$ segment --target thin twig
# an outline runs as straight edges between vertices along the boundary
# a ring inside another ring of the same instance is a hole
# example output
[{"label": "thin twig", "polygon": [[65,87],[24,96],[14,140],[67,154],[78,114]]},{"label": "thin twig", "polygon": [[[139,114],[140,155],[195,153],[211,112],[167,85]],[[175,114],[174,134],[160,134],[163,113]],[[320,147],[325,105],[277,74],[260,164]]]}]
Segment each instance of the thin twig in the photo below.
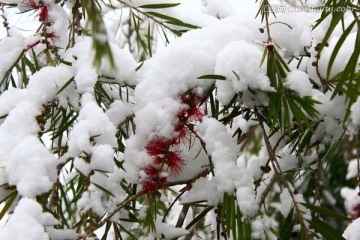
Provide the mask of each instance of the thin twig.
[{"label": "thin twig", "polygon": [[96,229],[92,229],[92,231],[94,231],[99,228],[101,227],[109,221],[114,215],[131,202],[142,196],[146,194],[146,192],[145,191],[141,191],[136,194],[128,198],[118,205],[111,213],[107,213],[105,218],[100,222],[97,224],[97,228]]},{"label": "thin twig", "polygon": [[163,217],[162,222],[165,222],[165,220],[168,214],[174,205],[177,201],[185,192],[182,192],[177,196],[176,197],[171,204],[165,213]]},{"label": "thin twig", "polygon": [[294,194],[292,190],[281,169],[280,165],[277,160],[269,139],[266,132],[263,121],[261,118],[260,113],[259,115],[256,108],[255,110],[255,114],[257,115],[260,126],[263,132],[264,139],[265,143],[273,168],[274,172],[279,178],[282,182],[284,186],[288,191],[292,199],[294,207],[296,211],[296,214],[302,227],[303,227],[306,239],[312,239],[311,233],[308,228],[305,222],[305,220],[299,207],[298,203]]},{"label": "thin twig", "polygon": [[2,3],[0,3],[0,9],[2,13],[1,15],[3,19],[3,25],[6,30],[6,36],[10,36],[10,29],[9,25],[8,20],[5,15],[5,13],[4,4]]},{"label": "thin twig", "polygon": [[200,220],[209,212],[215,207],[212,206],[210,207],[209,207],[204,210],[197,216],[187,225],[185,229],[188,230],[196,223]]},{"label": "thin twig", "polygon": [[276,174],[274,174],[271,179],[266,188],[262,193],[260,198],[259,205],[260,206],[262,206],[265,202],[265,200],[270,191],[271,191],[272,187],[274,184],[278,179],[278,175]]},{"label": "thin twig", "polygon": [[180,228],[182,227],[186,217],[188,211],[190,207],[190,205],[186,204],[184,205],[183,206],[183,207],[178,219],[178,220],[175,226],[176,228]]},{"label": "thin twig", "polygon": [[130,121],[133,120],[134,116],[135,118],[135,114],[132,114],[128,116],[121,122],[119,124],[117,127],[119,129],[125,124]]}]

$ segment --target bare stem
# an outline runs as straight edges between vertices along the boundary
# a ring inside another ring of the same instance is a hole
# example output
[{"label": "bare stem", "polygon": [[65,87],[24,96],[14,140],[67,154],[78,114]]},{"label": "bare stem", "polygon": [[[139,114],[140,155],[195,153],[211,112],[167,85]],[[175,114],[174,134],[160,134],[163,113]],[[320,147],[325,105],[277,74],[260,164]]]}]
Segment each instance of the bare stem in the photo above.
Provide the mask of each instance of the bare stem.
[{"label": "bare stem", "polygon": [[276,157],[275,152],[274,152],[266,132],[263,121],[261,118],[260,113],[259,115],[256,108],[255,112],[258,118],[259,123],[263,133],[265,143],[273,168],[275,174],[276,174],[283,184],[283,185],[288,191],[292,199],[294,208],[295,208],[296,214],[302,227],[304,230],[305,235],[306,239],[312,239],[312,235],[307,226],[305,222],[305,220],[297,202],[295,195],[292,190],[281,169],[280,165],[277,160]]}]

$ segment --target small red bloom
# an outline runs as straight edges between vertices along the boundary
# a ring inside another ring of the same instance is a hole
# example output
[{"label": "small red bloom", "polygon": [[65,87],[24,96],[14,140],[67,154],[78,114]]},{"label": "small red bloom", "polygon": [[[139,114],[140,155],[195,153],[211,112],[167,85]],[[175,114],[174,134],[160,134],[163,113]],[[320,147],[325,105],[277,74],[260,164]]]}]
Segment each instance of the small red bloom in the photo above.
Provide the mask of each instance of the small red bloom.
[{"label": "small red bloom", "polygon": [[159,179],[159,183],[163,185],[165,185],[167,182],[167,177],[162,177]]},{"label": "small red bloom", "polygon": [[188,111],[188,119],[191,121],[201,121],[201,120],[204,115],[202,111],[197,107],[193,107],[195,108],[190,108]]},{"label": "small red bloom", "polygon": [[38,9],[39,8],[39,4],[38,6],[37,4],[34,0],[30,0],[26,3],[24,3],[24,4],[33,9]]},{"label": "small red bloom", "polygon": [[144,148],[146,148],[149,155],[152,156],[156,156],[165,153],[169,146],[169,141],[168,141],[164,139],[155,139],[151,141],[150,141],[148,145]]},{"label": "small red bloom", "polygon": [[144,168],[144,172],[149,176],[153,177],[158,175],[158,169],[157,169],[153,166],[149,166],[151,165],[147,166]]},{"label": "small red bloom", "polygon": [[60,38],[56,35],[54,34],[56,33],[48,33],[46,36],[46,38],[52,40],[54,43],[55,39],[56,39]]},{"label": "small red bloom", "polygon": [[157,156],[153,157],[153,160],[154,164],[160,165],[163,161],[164,157],[162,156]]},{"label": "small red bloom", "polygon": [[181,170],[184,164],[184,160],[179,157],[178,153],[174,152],[169,152],[168,166],[171,171],[178,174]]},{"label": "small red bloom", "polygon": [[141,182],[142,190],[146,192],[152,192],[156,190],[156,183],[152,181],[145,181],[145,180]]},{"label": "small red bloom", "polygon": [[272,44],[270,44],[266,46],[269,51],[273,51],[274,49],[274,45]]},{"label": "small red bloom", "polygon": [[175,129],[174,129],[178,136],[171,141],[171,145],[175,145],[183,143],[189,141],[188,135],[191,133],[187,126],[180,122],[175,126]]},{"label": "small red bloom", "polygon": [[181,102],[184,104],[188,105],[187,107],[178,114],[179,121],[183,122],[192,121],[199,121],[202,119],[203,115],[202,111],[198,108],[197,103],[197,101],[204,101],[199,96],[193,93],[191,93],[185,96],[181,96]]},{"label": "small red bloom", "polygon": [[36,42],[31,44],[30,44],[26,46],[26,51],[27,51],[33,48],[41,42],[39,41]]},{"label": "small red bloom", "polygon": [[39,19],[39,21],[44,22],[48,20],[48,6],[44,5],[46,6],[43,6],[40,10],[39,15],[38,13]]}]

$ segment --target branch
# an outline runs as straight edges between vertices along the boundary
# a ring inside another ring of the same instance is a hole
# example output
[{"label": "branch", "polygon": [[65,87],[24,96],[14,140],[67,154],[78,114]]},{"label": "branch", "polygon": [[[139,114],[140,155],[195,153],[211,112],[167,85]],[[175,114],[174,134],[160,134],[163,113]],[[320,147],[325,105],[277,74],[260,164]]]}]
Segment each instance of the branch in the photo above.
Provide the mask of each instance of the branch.
[{"label": "branch", "polygon": [[109,221],[114,215],[131,202],[142,196],[146,194],[146,192],[145,191],[141,191],[136,194],[128,198],[118,205],[111,213],[107,213],[105,218],[100,222],[98,224],[96,228],[96,229],[92,229],[90,233],[94,232],[95,230],[101,227]]},{"label": "branch", "polygon": [[135,116],[135,114],[132,114],[128,116],[121,122],[119,124],[117,127],[119,129],[125,124],[130,121],[132,121]]},{"label": "branch", "polygon": [[197,216],[187,225],[185,229],[188,230],[196,223],[201,219],[209,212],[215,207],[212,206],[207,208],[203,211]]},{"label": "branch", "polygon": [[256,108],[254,110],[256,115],[258,118],[259,123],[263,133],[265,143],[274,171],[278,178],[282,181],[284,186],[288,191],[292,199],[294,207],[296,211],[296,214],[302,227],[303,227],[306,239],[312,239],[312,237],[311,233],[306,225],[305,220],[299,207],[298,203],[292,190],[290,187],[288,182],[284,176],[279,163],[278,163],[277,159],[265,130],[264,124],[262,119]]},{"label": "branch", "polygon": [[278,175],[276,174],[274,174],[271,179],[265,190],[262,192],[261,197],[259,202],[259,206],[262,206],[264,203],[267,196],[271,190],[272,187],[276,181],[277,179],[278,181]]}]

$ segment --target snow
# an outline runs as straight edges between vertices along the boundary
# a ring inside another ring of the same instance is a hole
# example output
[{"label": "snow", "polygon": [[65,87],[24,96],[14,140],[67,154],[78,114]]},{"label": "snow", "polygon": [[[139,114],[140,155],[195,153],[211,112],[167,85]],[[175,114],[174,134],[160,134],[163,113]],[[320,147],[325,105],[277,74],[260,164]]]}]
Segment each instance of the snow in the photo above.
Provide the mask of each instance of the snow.
[{"label": "snow", "polygon": [[159,220],[158,220],[155,222],[156,232],[157,233],[153,234],[153,237],[161,239],[159,238],[161,238],[169,240],[172,239],[177,238],[190,233],[189,231],[181,228],[176,228],[168,224],[164,223]]},{"label": "snow", "polygon": [[68,43],[68,34],[67,34],[69,26],[69,20],[65,11],[64,8],[56,4],[52,3],[52,1],[47,1],[47,4],[49,4],[48,13],[49,18],[48,21],[52,22],[51,26],[47,27],[46,31],[48,32],[46,33],[53,33],[55,34],[55,38],[51,40],[55,46],[62,48],[66,47]]},{"label": "snow", "polygon": [[0,80],[2,80],[5,76],[8,70],[16,61],[19,58],[23,51],[25,46],[23,38],[19,36],[16,36],[12,37],[7,37],[3,38],[0,42]]},{"label": "snow", "polygon": [[280,195],[280,203],[281,201],[280,210],[281,214],[286,218],[288,215],[293,205],[293,202],[291,198],[290,194],[286,188],[285,191],[284,189]]},{"label": "snow", "polygon": [[74,71],[75,80],[79,93],[93,93],[93,89],[100,75],[109,78],[115,78],[114,80],[110,80],[109,82],[116,83],[123,85],[125,84],[134,85],[137,77],[135,70],[137,65],[134,59],[128,50],[120,49],[117,45],[110,43],[110,46],[116,67],[117,68],[113,69],[108,59],[103,59],[100,69],[94,69],[93,64],[94,52],[91,37],[78,37],[77,42],[74,47],[66,51],[64,55],[65,60],[72,63],[73,73]]},{"label": "snow", "polygon": [[[27,87],[7,90],[0,95],[0,114],[2,118],[0,128],[0,185],[7,183],[15,186],[21,199],[4,227],[0,228],[0,239],[65,239],[77,237],[75,231],[69,229],[59,230],[51,226],[58,223],[50,214],[42,212],[41,206],[32,199],[50,190],[57,178],[56,165],[72,159],[68,174],[64,174],[65,181],[75,181],[82,173],[90,183],[75,204],[82,214],[91,209],[96,214],[101,216],[112,211],[129,195],[118,184],[124,180],[129,184],[138,184],[148,176],[144,168],[154,162],[146,148],[153,139],[173,140],[180,134],[176,129],[181,111],[190,107],[180,100],[190,92],[201,99],[212,85],[217,86],[216,97],[221,106],[228,104],[234,95],[238,94],[237,104],[242,107],[263,107],[269,105],[269,93],[275,91],[266,75],[266,64],[260,65],[267,39],[267,33],[261,33],[257,30],[264,27],[259,20],[250,20],[239,13],[239,2],[228,0],[203,0],[200,10],[200,1],[196,1],[197,9],[177,11],[173,8],[153,10],[204,27],[186,33],[174,40],[166,47],[162,47],[137,70],[136,53],[120,47],[123,43],[124,33],[117,34],[118,29],[113,25],[110,31],[114,38],[110,45],[116,68],[112,67],[108,59],[103,59],[99,67],[94,69],[93,62],[94,53],[91,37],[77,37],[75,46],[67,49],[69,18],[61,5],[56,4],[51,0],[41,2],[48,8],[48,19],[41,21],[47,34],[55,34],[54,38],[49,39],[51,46],[60,48],[57,52],[59,57],[70,63],[47,66],[45,54],[39,56],[41,69],[31,75]],[[276,223],[272,218],[260,215],[258,201],[273,173],[265,174],[261,169],[269,159],[265,146],[257,153],[242,152],[233,134],[240,128],[242,134],[252,132],[259,122],[242,115],[237,116],[228,126],[212,117],[207,116],[187,122],[191,131],[182,142],[171,145],[171,151],[179,156],[183,164],[176,172],[167,171],[169,164],[157,172],[157,177],[166,178],[165,189],[167,183],[192,180],[192,188],[180,199],[182,204],[203,201],[212,206],[220,205],[224,193],[235,194],[237,203],[244,217],[252,220],[252,237],[258,239],[271,238],[270,228],[276,229]],[[304,56],[300,69],[296,69],[297,59],[290,66],[291,70],[284,80],[284,86],[302,97],[310,96],[322,103],[316,106],[319,112],[319,125],[311,142],[320,140],[326,143],[337,141],[346,130],[342,121],[346,113],[346,95],[336,96],[333,100],[331,91],[324,91],[312,63],[316,54],[315,46],[323,37],[329,24],[329,20],[311,32],[311,26],[320,13],[292,13],[284,12],[270,19],[271,34],[276,48],[286,61]],[[40,129],[37,119],[44,109],[44,105],[54,101],[68,111],[69,105],[78,115],[76,121],[69,127],[62,140],[62,146],[69,148],[59,160],[45,139],[38,136]],[[34,44],[43,38],[41,33],[29,36],[4,37],[0,43],[0,80],[29,44]],[[292,146],[281,141],[276,151],[281,170],[285,172],[299,167],[298,156],[291,152]],[[342,70],[353,51],[356,34],[354,29],[340,50],[330,75],[331,79]],[[148,237],[172,239],[190,232],[162,222],[158,218],[156,222],[157,231]],[[325,77],[329,59],[342,32],[339,26],[331,37],[319,60],[320,76]],[[133,121],[129,139],[122,142],[126,148],[125,153],[117,153],[117,127],[131,117]],[[347,212],[351,215],[359,204],[357,189],[343,188],[341,193],[344,198]],[[281,204],[278,209],[286,217],[294,203],[287,189],[281,190],[274,188]],[[351,107],[350,119],[355,130],[360,124],[360,97]],[[98,82],[115,101],[99,104],[94,88]],[[355,239],[359,221],[354,221],[344,232],[344,238]],[[128,2],[136,6],[144,4],[178,2],[174,0],[138,0]],[[304,166],[316,159],[316,152],[309,151],[306,156],[300,155],[304,160]],[[198,79],[201,75],[222,74],[226,80]],[[349,164],[348,179],[356,176],[356,169],[353,161]],[[114,215],[111,220],[116,222],[122,217],[129,217],[125,210]],[[128,86],[134,88],[125,98],[118,93]],[[36,54],[45,49],[46,45],[41,43],[33,48]],[[280,139],[280,133],[272,135],[270,140],[273,145]],[[310,211],[299,205],[306,218],[310,218]],[[207,221],[215,225],[216,216],[207,216]],[[33,9],[33,18],[39,19],[39,9]],[[94,36],[101,41],[106,41],[106,35],[101,34]],[[163,190],[161,200],[170,202],[171,197],[166,197]],[[296,202],[306,202],[300,193],[296,198]],[[255,192],[254,180],[262,180]],[[118,15],[118,11],[109,11],[106,16]],[[62,92],[57,93],[68,81],[72,81]],[[123,169],[116,166],[114,159],[122,163]],[[346,14],[344,24],[348,26],[350,17]],[[197,109],[202,113],[207,102]],[[21,83],[21,76],[15,76],[15,81]],[[111,197],[103,188],[111,192]],[[2,198],[7,192],[1,192]]]},{"label": "snow", "polygon": [[56,229],[53,227],[46,227],[46,231],[48,234],[50,238],[50,239],[55,240],[62,240],[75,239],[77,238],[77,234],[75,230],[71,229]]},{"label": "snow", "polygon": [[[199,132],[206,144],[208,153],[211,155],[213,164],[214,165],[215,175],[213,178],[217,185],[216,191],[218,196],[221,196],[225,193],[230,193],[236,188],[237,199],[240,209],[245,216],[251,216],[257,211],[258,207],[254,202],[256,202],[255,197],[255,193],[252,186],[254,181],[249,171],[243,166],[236,164],[237,158],[237,145],[226,130],[226,129],[221,123],[214,119],[209,118],[205,118],[199,126]],[[209,197],[214,198],[214,191],[208,191]]]},{"label": "snow", "polygon": [[349,216],[356,214],[357,210],[356,208],[358,207],[360,203],[360,199],[358,195],[358,191],[359,192],[357,188],[356,189],[352,189],[347,187],[345,187],[341,189],[340,193],[342,197],[345,201],[344,202],[345,209]]},{"label": "snow", "polygon": [[103,204],[102,199],[104,195],[104,193],[100,190],[93,184],[90,184],[88,190],[84,192],[81,196],[81,197],[77,202],[77,207],[84,213],[91,209],[95,213],[99,216],[102,216],[106,211],[105,207]]},{"label": "snow", "polygon": [[[343,71],[353,52],[356,38],[356,32],[349,34],[343,44],[338,53],[330,73],[329,78],[330,79],[334,79],[335,75]],[[330,58],[334,50],[335,46],[339,39],[339,37],[333,36],[329,42],[329,47],[325,48],[324,49],[321,54],[321,57],[319,61],[319,71],[322,77],[326,79],[328,66],[330,59]],[[358,63],[360,63],[360,60],[358,60]]]},{"label": "snow", "polygon": [[50,238],[44,230],[44,226],[49,226],[54,225],[58,223],[56,219],[49,213],[42,213],[42,207],[36,201],[28,198],[22,198],[19,202],[14,212],[10,217],[9,221],[5,225],[5,226],[0,228],[0,239],[9,239],[20,240],[24,239],[33,240],[47,240]]},{"label": "snow", "polygon": [[[8,116],[4,122],[0,126],[0,143],[1,147],[0,150],[0,165],[5,166],[8,162],[9,155],[12,151],[23,139],[29,135],[36,135],[39,130],[39,127],[35,119],[36,116],[40,114],[39,108],[32,103],[28,101],[23,101],[17,105],[14,109],[10,111]],[[16,131],[12,130],[16,129]]]},{"label": "snow", "polygon": [[360,218],[359,218],[354,221],[348,226],[347,227],[344,232],[342,236],[347,240],[355,240],[359,239],[359,234],[360,222]]},{"label": "snow", "polygon": [[82,107],[79,113],[78,120],[69,134],[69,149],[68,153],[66,157],[72,156],[76,156],[83,152],[90,154],[93,150],[93,145],[92,141],[94,141],[98,144],[107,144],[114,148],[117,145],[115,137],[116,129],[115,127],[100,107],[95,102],[92,95],[88,94],[84,94],[82,97]]},{"label": "snow", "polygon": [[250,119],[251,120],[247,120],[241,116],[234,118],[234,122],[233,129],[241,128],[239,129],[243,132],[241,133],[247,133],[249,131],[250,127],[255,126],[259,123],[258,122]]},{"label": "snow", "polygon": [[309,77],[305,72],[297,70],[294,70],[288,74],[284,86],[296,92],[302,97],[311,96],[312,94],[312,90],[313,86],[310,82]]},{"label": "snow", "polygon": [[346,179],[349,179],[356,178],[358,173],[358,161],[357,159],[353,159],[349,162],[348,166],[347,175],[346,174]]},{"label": "snow", "polygon": [[300,11],[302,12],[292,12],[276,13],[276,18],[270,14],[271,18],[270,20],[271,32],[271,36],[274,42],[283,50],[285,56],[293,56],[298,57],[301,55],[305,55],[306,53],[304,49],[310,47],[313,40],[312,26],[314,22],[318,17],[319,13]]},{"label": "snow", "polygon": [[352,123],[358,126],[360,125],[360,97],[358,97],[356,101],[351,107],[351,116],[350,116],[352,120]]},{"label": "snow", "polygon": [[273,233],[272,234],[271,228],[274,229],[276,228],[276,223],[273,219],[266,216],[264,217],[260,217],[261,216],[258,217],[252,221],[251,225],[252,229],[252,233],[251,234],[254,239],[276,239],[276,238]]},{"label": "snow", "polygon": [[215,74],[226,76],[226,81],[217,81],[218,92],[218,96],[221,103],[225,105],[232,99],[235,93],[240,92],[247,92],[249,88],[252,89],[257,89],[265,91],[275,91],[270,85],[269,79],[265,73],[265,66],[260,64],[263,52],[255,45],[242,41],[234,41],[226,45],[224,49],[217,54],[216,59]]},{"label": "snow", "polygon": [[279,157],[278,161],[282,171],[285,172],[294,169],[296,169],[299,165],[298,159],[296,155],[295,156],[295,152],[291,153],[292,147],[293,146],[285,146],[285,147],[281,149],[277,155],[279,156]]},{"label": "snow", "polygon": [[6,172],[8,176],[9,184],[16,185],[18,192],[23,196],[32,198],[50,190],[57,177],[56,168],[57,160],[39,140],[34,136],[28,136],[18,143],[17,147],[14,147],[10,154],[8,163],[6,167]]},{"label": "snow", "polygon": [[228,17],[235,14],[236,12],[234,8],[234,4],[233,1],[229,0],[203,0],[202,3],[204,7],[203,8],[202,12],[218,18],[223,18]]},{"label": "snow", "polygon": [[321,103],[317,105],[317,109],[319,113],[319,119],[325,120],[321,123],[320,123],[314,135],[314,141],[320,139],[324,139],[329,142],[333,141],[333,139],[337,139],[337,137],[341,135],[344,131],[340,120],[344,118],[346,111],[345,104],[346,106],[346,100],[344,95],[335,97],[337,98],[331,99],[332,92],[322,93],[313,89],[313,98]]},{"label": "snow", "polygon": [[181,199],[180,204],[190,203],[207,200],[205,201],[207,201],[209,205],[213,205],[215,206],[222,198],[223,197],[219,194],[215,194],[213,193],[217,193],[217,181],[213,178],[209,179],[203,178],[201,178],[194,183],[191,190],[184,195]]},{"label": "snow", "polygon": [[97,170],[101,171],[108,172],[112,171],[114,167],[114,163],[113,159],[114,157],[113,148],[109,145],[104,144],[100,144],[95,146],[93,152],[92,150],[91,159],[91,168]]},{"label": "snow", "polygon": [[245,187],[241,187],[237,188],[236,196],[237,198],[237,202],[240,210],[245,217],[252,217],[258,211],[259,207],[258,203],[255,199],[255,194],[252,186],[243,186]]}]

